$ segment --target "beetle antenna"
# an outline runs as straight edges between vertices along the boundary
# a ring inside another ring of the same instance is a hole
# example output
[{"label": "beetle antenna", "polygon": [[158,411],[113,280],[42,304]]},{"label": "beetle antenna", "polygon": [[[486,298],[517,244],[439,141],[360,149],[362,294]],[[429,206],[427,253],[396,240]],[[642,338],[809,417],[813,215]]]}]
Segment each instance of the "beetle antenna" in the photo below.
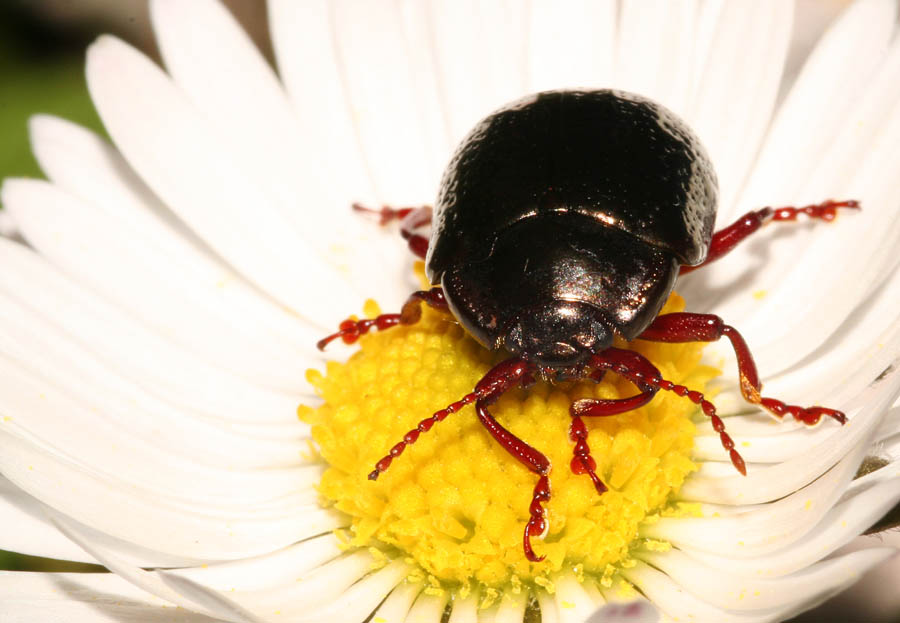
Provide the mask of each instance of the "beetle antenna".
[{"label": "beetle antenna", "polygon": [[746,476],[746,466],[744,460],[736,449],[734,442],[725,430],[725,424],[717,414],[715,406],[700,392],[691,390],[685,386],[676,384],[663,378],[657,368],[640,353],[616,348],[609,348],[592,356],[589,361],[589,366],[611,370],[628,379],[640,387],[648,386],[671,392],[688,399],[700,406],[704,414],[710,418],[713,428],[719,435],[722,446],[728,451],[732,463],[741,474]]}]

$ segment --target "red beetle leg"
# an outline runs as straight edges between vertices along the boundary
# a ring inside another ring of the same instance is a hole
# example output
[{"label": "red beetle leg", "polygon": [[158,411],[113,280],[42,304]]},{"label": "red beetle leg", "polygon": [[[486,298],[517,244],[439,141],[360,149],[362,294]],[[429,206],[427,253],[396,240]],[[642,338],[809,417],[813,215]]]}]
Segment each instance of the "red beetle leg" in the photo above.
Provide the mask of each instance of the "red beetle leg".
[{"label": "red beetle leg", "polygon": [[749,402],[760,405],[779,418],[788,413],[798,421],[808,425],[814,425],[824,416],[830,417],[843,424],[847,421],[844,412],[824,407],[810,407],[806,408],[794,405],[788,405],[779,400],[761,396],[761,385],[755,363],[746,342],[736,329],[726,324],[720,317],[710,314],[684,313],[674,313],[660,316],[640,335],[639,339],[662,342],[707,342],[716,341],[723,336],[729,338],[737,358],[742,396]]},{"label": "red beetle leg", "polygon": [[357,211],[379,214],[381,225],[385,225],[394,220],[401,220],[401,235],[406,240],[411,251],[420,258],[424,259],[427,253],[429,239],[421,234],[414,233],[416,229],[430,224],[432,219],[432,208],[428,206],[399,208],[392,208],[388,206],[383,206],[378,210],[366,207],[358,203],[353,203],[352,208]]},{"label": "red beetle leg", "polygon": [[374,318],[358,320],[348,319],[339,324],[339,330],[317,342],[318,349],[323,350],[333,340],[340,338],[347,344],[352,344],[362,335],[368,333],[373,327],[380,331],[399,325],[411,325],[417,323],[421,317],[421,303],[425,303],[431,307],[443,311],[450,311],[441,287],[435,287],[430,290],[413,292],[403,306],[400,313],[382,314]]},{"label": "red beetle leg", "polygon": [[526,525],[523,537],[523,548],[528,559],[533,562],[539,562],[544,559],[535,555],[529,539],[544,535],[547,527],[546,514],[543,506],[550,498],[549,474],[550,462],[546,456],[508,431],[492,416],[487,407],[509,389],[529,379],[533,372],[533,365],[520,358],[510,358],[496,365],[479,381],[474,391],[422,421],[405,435],[403,439],[392,447],[389,453],[377,462],[368,478],[375,481],[408,446],[416,441],[421,433],[426,432],[449,415],[474,402],[479,420],[502,447],[531,471],[539,475],[539,480],[534,489],[530,512],[531,517]]},{"label": "red beetle leg", "polygon": [[[573,402],[570,408],[570,414],[572,418],[569,434],[570,438],[576,444],[573,448],[573,458],[570,465],[572,472],[576,474],[588,473],[599,495],[608,490],[595,472],[596,462],[590,454],[590,449],[587,442],[589,433],[581,417],[607,417],[636,409],[648,403],[658,391],[654,388],[647,388],[643,392],[631,397],[620,399],[583,399]],[[590,377],[595,378],[598,373],[602,373],[606,370],[597,370]]]},{"label": "red beetle leg", "polygon": [[803,214],[810,218],[830,221],[834,219],[838,208],[859,209],[859,203],[854,200],[836,202],[829,200],[819,204],[797,207],[764,208],[756,211],[749,212],[740,217],[736,222],[714,234],[705,261],[695,266],[682,266],[679,274],[685,274],[709,264],[724,256],[763,225],[771,221],[796,221],[798,215]]}]

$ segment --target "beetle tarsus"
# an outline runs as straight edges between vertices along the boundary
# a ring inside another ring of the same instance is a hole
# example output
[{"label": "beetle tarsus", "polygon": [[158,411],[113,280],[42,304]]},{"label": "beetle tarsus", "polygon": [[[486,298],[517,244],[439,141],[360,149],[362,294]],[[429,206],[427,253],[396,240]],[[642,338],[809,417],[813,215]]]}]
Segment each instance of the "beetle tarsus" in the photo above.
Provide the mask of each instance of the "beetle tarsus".
[{"label": "beetle tarsus", "polygon": [[762,397],[759,404],[771,413],[780,419],[786,414],[790,414],[795,420],[809,426],[813,426],[819,423],[823,416],[831,417],[842,425],[846,423],[847,419],[845,414],[841,411],[824,407],[802,407],[795,405],[789,405],[777,399]]},{"label": "beetle tarsus", "polygon": [[[598,494],[604,494],[608,489],[596,474],[596,463],[590,453],[590,449],[587,442],[588,436],[588,431],[583,421],[579,415],[573,414],[569,433],[570,439],[576,444],[573,448],[573,458],[570,464],[570,468],[573,473],[577,475],[587,473],[591,479]],[[571,406],[569,411],[572,412]]]},{"label": "beetle tarsus", "polygon": [[798,207],[789,206],[777,208],[764,208],[771,212],[771,220],[776,221],[795,221],[799,215],[804,215],[810,218],[827,221],[831,221],[835,219],[839,208],[851,209],[861,209],[858,201],[854,200],[847,200],[841,201],[827,200],[821,203]]},{"label": "beetle tarsus", "polygon": [[[574,401],[570,406],[570,414],[572,421],[570,428],[570,440],[577,442],[573,449],[573,457],[570,467],[572,472],[576,474],[588,473],[599,495],[609,490],[596,474],[596,461],[591,457],[587,441],[588,431],[581,417],[607,417],[636,409],[648,403],[656,394],[657,388],[644,385],[640,394],[626,398],[618,399],[582,399]],[[601,368],[590,372],[587,378],[596,379],[602,379],[605,374],[606,370]]]},{"label": "beetle tarsus", "polygon": [[530,517],[523,532],[523,549],[528,560],[536,563],[544,560],[546,556],[536,556],[531,543],[531,537],[542,539],[548,530],[549,525],[543,505],[550,500],[550,484],[549,479],[546,475],[542,475],[534,487],[532,501],[530,507]]}]

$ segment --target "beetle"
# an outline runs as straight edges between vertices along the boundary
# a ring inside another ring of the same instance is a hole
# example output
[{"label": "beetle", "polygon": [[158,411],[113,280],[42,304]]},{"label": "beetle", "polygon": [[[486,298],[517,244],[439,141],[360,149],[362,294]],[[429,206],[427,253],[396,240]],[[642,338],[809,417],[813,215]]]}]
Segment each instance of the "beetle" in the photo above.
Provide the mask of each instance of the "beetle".
[{"label": "beetle", "polygon": [[[423,304],[451,313],[473,338],[490,350],[507,350],[510,356],[488,371],[471,393],[420,422],[378,462],[368,478],[377,479],[410,444],[450,414],[473,402],[479,420],[502,447],[538,476],[523,537],[526,558],[539,563],[530,541],[547,533],[545,505],[550,498],[550,463],[547,457],[498,423],[487,407],[515,385],[528,386],[539,376],[552,382],[572,378],[600,379],[609,370],[631,381],[639,391],[632,397],[612,400],[582,399],[571,404],[570,438],[574,443],[571,470],[590,477],[599,495],[608,490],[595,471],[583,418],[609,416],[644,406],[661,389],[694,401],[709,418],[735,468],[746,476],[745,465],[713,404],[700,393],[664,379],[656,367],[638,352],[612,347],[614,337],[665,342],[708,342],[728,337],[737,358],[742,396],[780,418],[788,414],[806,425],[815,425],[824,415],[844,424],[844,413],[825,407],[800,407],[761,395],[761,384],[750,350],[740,333],[716,315],[684,312],[658,315],[680,275],[717,260],[769,221],[793,221],[800,215],[832,221],[838,208],[859,208],[857,201],[829,201],[803,207],[764,208],[747,213],[730,226],[714,233],[718,182],[708,156],[692,130],[670,110],[640,95],[606,89],[545,91],[517,100],[486,117],[463,139],[443,175],[435,208],[381,208],[382,223],[398,217],[411,251],[426,260],[426,274],[434,288],[412,293],[399,314],[383,314],[371,319],[343,321],[338,331],[318,342],[320,350],[337,337],[350,344],[365,332],[418,322]],[[431,223],[430,241],[416,230]]]}]

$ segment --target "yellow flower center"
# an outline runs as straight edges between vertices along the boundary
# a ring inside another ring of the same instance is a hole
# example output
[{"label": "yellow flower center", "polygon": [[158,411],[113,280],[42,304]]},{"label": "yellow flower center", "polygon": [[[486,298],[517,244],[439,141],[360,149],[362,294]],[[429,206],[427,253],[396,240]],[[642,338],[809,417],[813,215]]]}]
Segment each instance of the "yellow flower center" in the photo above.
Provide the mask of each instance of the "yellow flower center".
[{"label": "yellow flower center", "polygon": [[[488,352],[467,335],[451,316],[425,308],[420,323],[362,337],[359,349],[346,364],[328,363],[326,375],[310,370],[308,378],[325,401],[319,408],[300,407],[298,415],[312,426],[312,435],[329,467],[319,484],[322,497],[352,518],[352,545],[378,548],[388,556],[414,560],[431,581],[449,589],[496,588],[528,582],[547,586],[561,570],[572,569],[606,579],[639,543],[639,526],[671,509],[671,498],[695,466],[689,457],[695,428],[690,417],[697,407],[690,401],[662,391],[645,407],[616,416],[585,419],[596,472],[610,490],[599,496],[587,475],[574,475],[570,469],[573,444],[569,437],[569,405],[578,398],[622,398],[636,394],[635,386],[611,373],[600,383],[586,381],[550,384],[541,381],[527,389],[511,389],[490,409],[500,423],[551,459],[551,500],[546,504],[549,529],[544,540],[532,540],[536,553],[547,557],[542,563],[530,563],[523,552],[522,538],[537,477],[490,437],[468,405],[424,433],[374,482],[366,479],[374,464],[424,418],[471,392],[486,371],[509,354]],[[700,390],[718,371],[700,364],[701,344],[663,344],[637,341],[615,344],[642,352],[669,380]],[[663,313],[683,310],[683,300],[673,293]]]}]

